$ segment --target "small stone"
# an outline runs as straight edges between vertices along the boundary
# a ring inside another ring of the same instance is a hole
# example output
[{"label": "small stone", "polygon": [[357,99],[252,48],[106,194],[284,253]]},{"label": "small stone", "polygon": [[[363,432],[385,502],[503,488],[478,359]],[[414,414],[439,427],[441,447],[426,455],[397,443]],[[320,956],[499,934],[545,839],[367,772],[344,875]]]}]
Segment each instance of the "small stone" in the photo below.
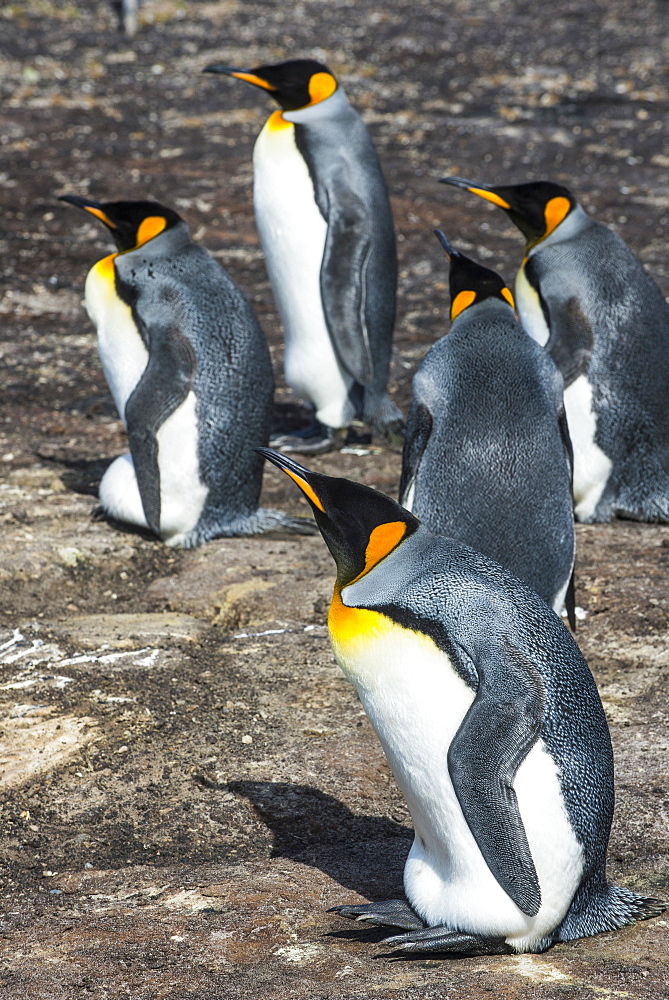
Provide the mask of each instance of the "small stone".
[{"label": "small stone", "polygon": [[252,744],[253,740],[251,735],[247,734],[242,737],[241,742],[244,744],[249,745],[247,744]]},{"label": "small stone", "polygon": [[86,561],[86,556],[78,548],[67,546],[58,549],[58,557],[63,564],[69,567],[74,567]]}]

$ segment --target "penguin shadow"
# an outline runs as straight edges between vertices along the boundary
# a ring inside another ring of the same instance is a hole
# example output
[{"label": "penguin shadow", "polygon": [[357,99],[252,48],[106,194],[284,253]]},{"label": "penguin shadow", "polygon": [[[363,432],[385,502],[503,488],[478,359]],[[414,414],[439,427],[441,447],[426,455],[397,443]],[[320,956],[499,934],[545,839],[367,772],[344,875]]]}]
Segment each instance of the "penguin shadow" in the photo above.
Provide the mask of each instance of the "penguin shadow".
[{"label": "penguin shadow", "polygon": [[[275,402],[273,405],[272,424],[270,436],[281,433],[292,434],[304,430],[312,424],[314,419],[312,408],[298,402]],[[372,433],[366,428],[361,425],[348,427],[344,444],[348,447],[354,447],[368,445],[372,442]]]},{"label": "penguin shadow", "polygon": [[274,400],[272,411],[272,424],[271,433],[294,433],[309,426],[313,420],[313,412],[311,407],[299,402],[278,402]]},{"label": "penguin shadow", "polygon": [[[320,870],[343,887],[371,900],[403,896],[402,879],[404,864],[414,836],[407,827],[383,817],[355,814],[337,799],[311,786],[287,783],[240,780],[228,783],[228,790],[247,799],[258,817],[273,835],[272,858],[283,857]],[[389,934],[388,928],[363,928],[358,924],[334,932],[329,936],[359,940],[380,941]],[[354,901],[343,894],[339,902],[343,905]]]},{"label": "penguin shadow", "polygon": [[[61,456],[57,457],[36,452],[41,461],[57,470],[61,481],[68,491],[84,496],[98,498],[100,482],[105,472],[116,456],[94,460],[70,459]],[[156,542],[156,536],[148,529],[117,520],[106,513],[100,504],[91,510],[91,519],[96,522],[103,522],[122,534],[134,534],[148,541]]]},{"label": "penguin shadow", "polygon": [[55,471],[68,491],[97,498],[100,482],[107,468],[113,462],[113,457],[90,460],[80,459],[70,459],[65,456],[37,449],[35,453],[41,462]]},{"label": "penguin shadow", "polygon": [[[404,898],[403,869],[413,838],[413,832],[405,826],[383,817],[355,814],[337,799],[311,786],[287,783],[240,780],[227,783],[228,791],[247,799],[256,814],[273,834],[272,858],[283,857],[320,870],[342,886],[372,901],[393,898]],[[342,927],[325,933],[325,937],[372,945],[382,943],[386,938],[403,931],[392,927],[377,927],[333,915],[333,920],[342,919]],[[454,953],[435,955],[413,954],[389,950],[369,956],[379,960],[397,961],[431,967],[447,959],[459,959]],[[335,905],[344,905],[357,900],[349,899],[344,891]]]}]

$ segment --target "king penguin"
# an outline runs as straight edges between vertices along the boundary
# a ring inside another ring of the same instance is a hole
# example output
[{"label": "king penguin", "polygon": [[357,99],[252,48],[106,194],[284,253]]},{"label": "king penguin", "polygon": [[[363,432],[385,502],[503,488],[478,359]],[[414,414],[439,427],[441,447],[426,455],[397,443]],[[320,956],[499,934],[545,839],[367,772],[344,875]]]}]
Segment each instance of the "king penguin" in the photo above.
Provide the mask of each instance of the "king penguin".
[{"label": "king penguin", "polygon": [[403,417],[386,392],[395,313],[397,267],[394,229],[386,186],[369,133],[330,70],[317,61],[302,59],[247,69],[212,64],[203,71],[226,74],[266,90],[282,108],[272,113],[258,137],[253,154],[255,216],[266,265],[285,332],[285,378],[295,393],[313,404],[315,421],[303,433],[273,436],[272,443],[283,450],[314,454],[343,446],[351,421],[360,418],[397,444],[401,439]]},{"label": "king penguin", "polygon": [[416,833],[403,873],[406,899],[335,907],[342,915],[404,930],[385,942],[408,952],[451,952],[466,954],[542,951],[552,944],[613,929],[662,912],[662,903],[606,882],[605,863],[614,800],[612,748],[606,720],[592,674],[566,627],[536,594],[497,563],[455,540],[435,535],[395,501],[361,484],[312,472],[277,452],[263,449],[263,454],[292,478],[310,502],[318,526],[338,568],[328,623],[335,655],[346,676],[353,682],[409,806]]},{"label": "king penguin", "polygon": [[516,278],[516,303],[523,326],[549,352],[565,379],[565,407],[574,450],[574,493],[576,518],[583,522],[607,522],[616,517],[655,522],[669,522],[669,307],[655,282],[619,236],[587,215],[570,190],[551,181],[492,187],[449,176],[443,181],[466,189],[504,209],[526,238],[526,254]]},{"label": "king penguin", "polygon": [[440,230],[436,233],[450,260],[451,330],[430,348],[414,377],[403,454],[400,502],[436,533],[455,538],[501,563],[538,593],[559,615],[565,602],[572,627],[574,623],[573,573],[575,544],[571,473],[572,455],[563,402],[563,380],[548,354],[523,331],[515,316],[511,293],[500,276],[455,250]]},{"label": "king penguin", "polygon": [[310,533],[309,519],[292,518],[281,512],[257,508],[262,482],[262,459],[253,449],[267,442],[273,391],[271,364],[264,336],[245,296],[222,267],[192,241],[185,223],[176,212],[157,203],[140,201],[96,202],[80,196],[62,197],[105,223],[119,250],[98,262],[87,275],[85,290],[86,308],[97,329],[98,349],[105,377],[128,433],[130,453],[117,458],[105,472],[99,489],[103,511],[116,520],[149,529],[171,546],[192,547],[218,536],[249,535],[277,529]]}]

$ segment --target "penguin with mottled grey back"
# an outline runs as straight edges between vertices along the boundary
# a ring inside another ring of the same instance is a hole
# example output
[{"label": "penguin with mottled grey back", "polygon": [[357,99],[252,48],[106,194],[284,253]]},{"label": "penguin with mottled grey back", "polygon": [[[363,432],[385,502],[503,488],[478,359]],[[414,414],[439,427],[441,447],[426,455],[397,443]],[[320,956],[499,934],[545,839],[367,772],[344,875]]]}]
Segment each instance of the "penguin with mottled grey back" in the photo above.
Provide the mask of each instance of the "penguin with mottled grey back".
[{"label": "penguin with mottled grey back", "polygon": [[99,202],[73,195],[62,198],[104,222],[119,250],[97,263],[86,279],[86,306],[97,328],[99,357],[118,411],[127,428],[131,454],[118,457],[105,472],[99,489],[103,511],[116,520],[149,529],[172,546],[192,547],[219,536],[250,535],[276,529],[312,533],[308,521],[257,507],[262,483],[262,461],[253,449],[267,442],[274,385],[268,348],[248,300],[223,268],[191,240],[186,224],[176,212],[157,203],[140,201]]},{"label": "penguin with mottled grey back", "polygon": [[397,269],[394,229],[388,195],[381,168],[368,131],[328,67],[314,60],[301,59],[245,70],[217,64],[206,67],[205,72],[223,73],[266,90],[281,106],[269,118],[256,143],[253,156],[255,217],[268,271],[285,332],[285,376],[293,391],[313,404],[315,421],[305,432],[273,436],[273,443],[284,451],[319,452],[343,445],[347,429],[355,419],[362,419],[391,440],[400,441],[403,424],[401,414],[388,395],[387,386],[395,312]]},{"label": "penguin with mottled grey back", "polygon": [[505,210],[527,239],[526,254],[516,278],[516,303],[524,329],[548,351],[564,377],[566,410],[574,452],[574,494],[576,518],[584,522],[601,522],[620,517],[644,521],[669,521],[669,306],[659,288],[618,234],[588,216],[569,189],[552,181],[490,187],[450,176],[443,181],[471,191]]},{"label": "penguin with mottled grey back", "polygon": [[563,403],[563,380],[549,356],[525,332],[514,316],[512,295],[498,274],[460,253],[437,231],[450,260],[451,330],[431,347],[414,376],[403,456],[399,502],[436,533],[452,537],[496,560],[534,589],[559,615],[566,600],[570,621],[574,625],[573,573],[575,545],[571,474],[571,447]]},{"label": "penguin with mottled grey back", "polygon": [[334,652],[345,674],[354,684],[408,804],[416,834],[404,871],[405,899],[335,907],[344,916],[405,931],[385,941],[403,951],[471,954],[543,951],[552,944],[613,929],[661,913],[663,903],[606,882],[606,852],[614,804],[612,750],[607,724],[592,674],[566,627],[534,592],[495,562],[453,539],[437,536],[396,502],[360,484],[311,472],[280,453],[263,449],[264,455],[293,479],[312,505],[316,522],[336,562],[337,574],[328,622]]}]

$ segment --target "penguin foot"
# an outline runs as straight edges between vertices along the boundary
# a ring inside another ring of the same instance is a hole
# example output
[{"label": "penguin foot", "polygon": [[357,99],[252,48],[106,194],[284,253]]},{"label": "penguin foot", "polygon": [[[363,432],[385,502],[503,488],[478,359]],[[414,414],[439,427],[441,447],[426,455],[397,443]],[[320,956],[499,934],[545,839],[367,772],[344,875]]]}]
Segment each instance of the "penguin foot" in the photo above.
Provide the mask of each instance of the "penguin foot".
[{"label": "penguin foot", "polygon": [[289,433],[278,431],[270,435],[270,447],[286,453],[296,452],[302,454],[315,455],[341,449],[346,442],[347,428],[333,428],[315,421],[307,427],[295,432]]},{"label": "penguin foot", "polygon": [[466,955],[511,954],[515,951],[509,946],[503,938],[490,938],[466,932],[452,931],[442,925],[416,930],[406,934],[396,935],[384,939],[382,943],[407,953],[423,953],[436,952]]},{"label": "penguin foot", "polygon": [[425,929],[424,923],[404,900],[397,899],[365,904],[336,906],[328,910],[328,912],[337,912],[343,916],[381,926],[390,926],[410,930]]},{"label": "penguin foot", "polygon": [[400,419],[383,425],[381,431],[388,444],[401,447],[403,445],[405,436],[405,425],[404,420]]}]

